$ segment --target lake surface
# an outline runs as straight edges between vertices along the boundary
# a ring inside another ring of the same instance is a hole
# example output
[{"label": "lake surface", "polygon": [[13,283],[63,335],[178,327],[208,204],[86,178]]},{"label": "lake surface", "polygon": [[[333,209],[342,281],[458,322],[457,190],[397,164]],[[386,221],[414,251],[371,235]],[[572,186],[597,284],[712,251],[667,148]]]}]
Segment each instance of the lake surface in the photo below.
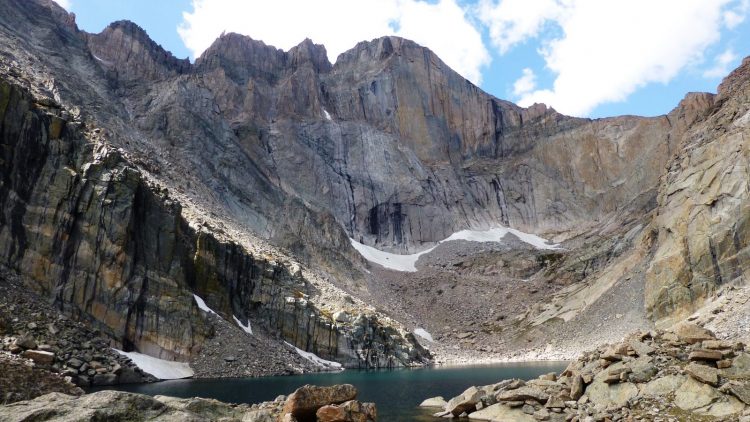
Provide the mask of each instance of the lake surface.
[{"label": "lake surface", "polygon": [[341,372],[258,378],[224,379],[195,379],[164,381],[158,383],[118,386],[114,389],[152,395],[166,395],[180,397],[199,397],[214,398],[225,402],[242,403],[254,403],[272,400],[279,395],[287,395],[304,384],[327,385],[350,383],[357,387],[359,401],[377,403],[378,421],[389,422],[438,421],[430,415],[437,410],[427,410],[418,408],[419,403],[428,397],[443,396],[447,400],[473,385],[487,385],[511,378],[531,379],[549,372],[560,372],[567,366],[567,362],[527,362],[485,365],[368,371],[348,370]]}]

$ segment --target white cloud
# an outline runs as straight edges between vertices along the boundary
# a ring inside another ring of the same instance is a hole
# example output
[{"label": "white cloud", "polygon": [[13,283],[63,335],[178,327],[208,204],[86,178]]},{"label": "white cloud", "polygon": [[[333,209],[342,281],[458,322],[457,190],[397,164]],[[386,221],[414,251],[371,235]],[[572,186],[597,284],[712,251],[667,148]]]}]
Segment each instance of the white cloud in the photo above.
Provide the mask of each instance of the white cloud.
[{"label": "white cloud", "polygon": [[724,23],[729,29],[733,29],[744,21],[747,15],[750,10],[750,0],[742,0],[732,9],[726,10],[723,15]]},{"label": "white cloud", "polygon": [[522,76],[517,80],[515,82],[513,86],[513,93],[516,97],[520,97],[525,95],[533,91],[536,87],[536,76],[534,72],[531,68],[524,68],[522,72]]},{"label": "white cloud", "polygon": [[57,4],[68,11],[70,11],[72,5],[71,0],[54,0]]},{"label": "white cloud", "polygon": [[465,11],[453,0],[443,0],[433,3],[416,0],[331,0],[314,1],[282,0],[267,1],[255,0],[192,0],[193,12],[183,12],[183,21],[178,31],[187,48],[197,57],[224,31],[241,33],[286,50],[296,45],[306,37],[325,45],[332,63],[340,53],[353,47],[357,42],[387,35],[396,35],[413,40],[431,49],[452,68],[476,84],[481,83],[481,69],[489,64],[490,56],[482,41],[480,31],[468,21]]},{"label": "white cloud", "polygon": [[[523,2],[516,0],[501,0],[491,4],[484,3],[482,10],[489,16],[482,19],[489,27],[493,43],[501,53],[532,37],[540,37],[543,46],[540,52],[549,70],[556,76],[552,87],[527,93],[519,102],[522,106],[541,101],[564,113],[575,115],[586,115],[600,104],[625,100],[634,91],[649,83],[667,83],[688,65],[699,62],[705,49],[719,40],[721,28],[729,24],[726,13],[729,9],[739,13],[744,0],[556,0],[543,0]],[[545,24],[555,25],[559,31],[544,31]]]},{"label": "white cloud", "polygon": [[722,53],[717,55],[714,60],[714,65],[703,73],[703,76],[707,78],[721,78],[727,75],[730,71],[731,65],[739,58],[732,48],[729,48]]},{"label": "white cloud", "polygon": [[481,0],[477,9],[480,21],[488,27],[491,40],[499,49],[501,54],[505,53],[516,44],[536,35],[540,31],[547,20],[557,18],[563,10],[562,5],[556,0],[503,0],[497,3],[493,0]]}]

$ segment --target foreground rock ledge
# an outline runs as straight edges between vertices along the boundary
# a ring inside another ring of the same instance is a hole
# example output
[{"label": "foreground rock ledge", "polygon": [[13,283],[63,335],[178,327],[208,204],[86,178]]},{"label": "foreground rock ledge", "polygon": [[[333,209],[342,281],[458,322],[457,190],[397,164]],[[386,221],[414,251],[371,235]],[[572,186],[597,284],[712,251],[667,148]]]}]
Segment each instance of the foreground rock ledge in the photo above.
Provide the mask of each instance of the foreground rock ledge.
[{"label": "foreground rock ledge", "polygon": [[632,421],[733,421],[750,422],[750,356],[743,343],[718,340],[711,331],[692,323],[684,323],[669,331],[635,332],[620,343],[604,346],[586,354],[572,363],[560,374],[548,374],[531,381],[507,380],[491,385],[469,388],[462,394],[446,402],[441,398],[426,399],[421,406],[442,409],[435,417],[467,417],[473,420],[515,422],[551,421],[558,422]]},{"label": "foreground rock ledge", "polygon": [[197,398],[183,399],[165,396],[152,396],[116,391],[102,391],[77,397],[56,392],[47,394],[28,401],[23,401],[0,407],[0,421],[7,422],[38,421],[92,421],[133,421],[193,422],[204,421],[243,422],[374,422],[376,418],[376,409],[373,403],[361,403],[355,400],[357,392],[353,386],[348,384],[323,387],[305,385],[287,397],[281,396],[274,401],[251,405],[243,404],[230,404],[211,399]]}]

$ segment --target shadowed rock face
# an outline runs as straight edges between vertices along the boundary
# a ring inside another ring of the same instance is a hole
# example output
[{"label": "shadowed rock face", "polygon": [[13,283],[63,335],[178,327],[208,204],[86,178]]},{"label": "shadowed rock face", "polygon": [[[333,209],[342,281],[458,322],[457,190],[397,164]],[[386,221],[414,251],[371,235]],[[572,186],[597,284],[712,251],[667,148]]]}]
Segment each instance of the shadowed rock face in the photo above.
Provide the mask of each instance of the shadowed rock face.
[{"label": "shadowed rock face", "polygon": [[[524,109],[488,95],[451,70],[431,51],[403,38],[387,37],[359,43],[330,64],[324,47],[307,40],[286,52],[237,34],[223,34],[194,64],[174,58],[131,22],[116,22],[97,35],[78,31],[73,18],[49,0],[11,0],[0,4],[0,115],[3,119],[1,261],[30,277],[64,309],[99,326],[123,344],[157,355],[184,357],[209,333],[191,297],[195,292],[225,317],[256,318],[300,348],[356,365],[386,366],[424,360],[427,354],[399,324],[367,310],[350,325],[333,323],[323,305],[338,292],[331,283],[368,298],[359,257],[349,244],[349,237],[385,250],[413,253],[463,228],[484,228],[499,224],[570,240],[577,256],[588,256],[586,233],[599,240],[642,223],[626,251],[601,251],[602,265],[593,276],[583,268],[581,279],[609,276],[609,287],[631,268],[646,267],[646,305],[656,319],[682,311],[726,281],[744,279],[745,174],[746,80],[744,66],[725,81],[718,96],[692,93],[668,115],[650,118],[627,116],[595,120],[566,117],[541,104]],[[303,276],[283,262],[291,255],[313,270]],[[635,264],[608,271],[621,254]],[[320,286],[311,284],[312,273],[322,276]],[[576,306],[590,303],[589,297],[576,297]]]}]

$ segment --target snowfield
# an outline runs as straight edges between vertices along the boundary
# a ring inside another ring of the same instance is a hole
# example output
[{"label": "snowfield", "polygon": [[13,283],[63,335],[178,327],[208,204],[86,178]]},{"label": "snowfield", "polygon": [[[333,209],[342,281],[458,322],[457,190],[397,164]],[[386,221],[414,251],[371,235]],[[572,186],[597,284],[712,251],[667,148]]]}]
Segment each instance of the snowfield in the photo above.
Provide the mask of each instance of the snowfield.
[{"label": "snowfield", "polygon": [[157,378],[165,380],[187,378],[192,377],[194,374],[188,363],[169,361],[157,358],[136,352],[125,352],[117,349],[113,349],[118,353],[129,358],[142,370],[152,375]]},{"label": "snowfield", "polygon": [[[559,245],[550,243],[546,240],[536,235],[505,227],[497,227],[486,230],[463,230],[455,233],[439,242],[438,244],[451,241],[462,240],[477,242],[501,242],[505,236],[509,233],[515,236],[522,241],[538,249],[549,250],[560,249]],[[367,260],[393,270],[407,272],[416,272],[417,270],[415,265],[420,256],[428,253],[435,249],[435,246],[423,251],[413,254],[408,254],[402,255],[381,251],[373,247],[365,245],[350,238],[351,245]]]}]

